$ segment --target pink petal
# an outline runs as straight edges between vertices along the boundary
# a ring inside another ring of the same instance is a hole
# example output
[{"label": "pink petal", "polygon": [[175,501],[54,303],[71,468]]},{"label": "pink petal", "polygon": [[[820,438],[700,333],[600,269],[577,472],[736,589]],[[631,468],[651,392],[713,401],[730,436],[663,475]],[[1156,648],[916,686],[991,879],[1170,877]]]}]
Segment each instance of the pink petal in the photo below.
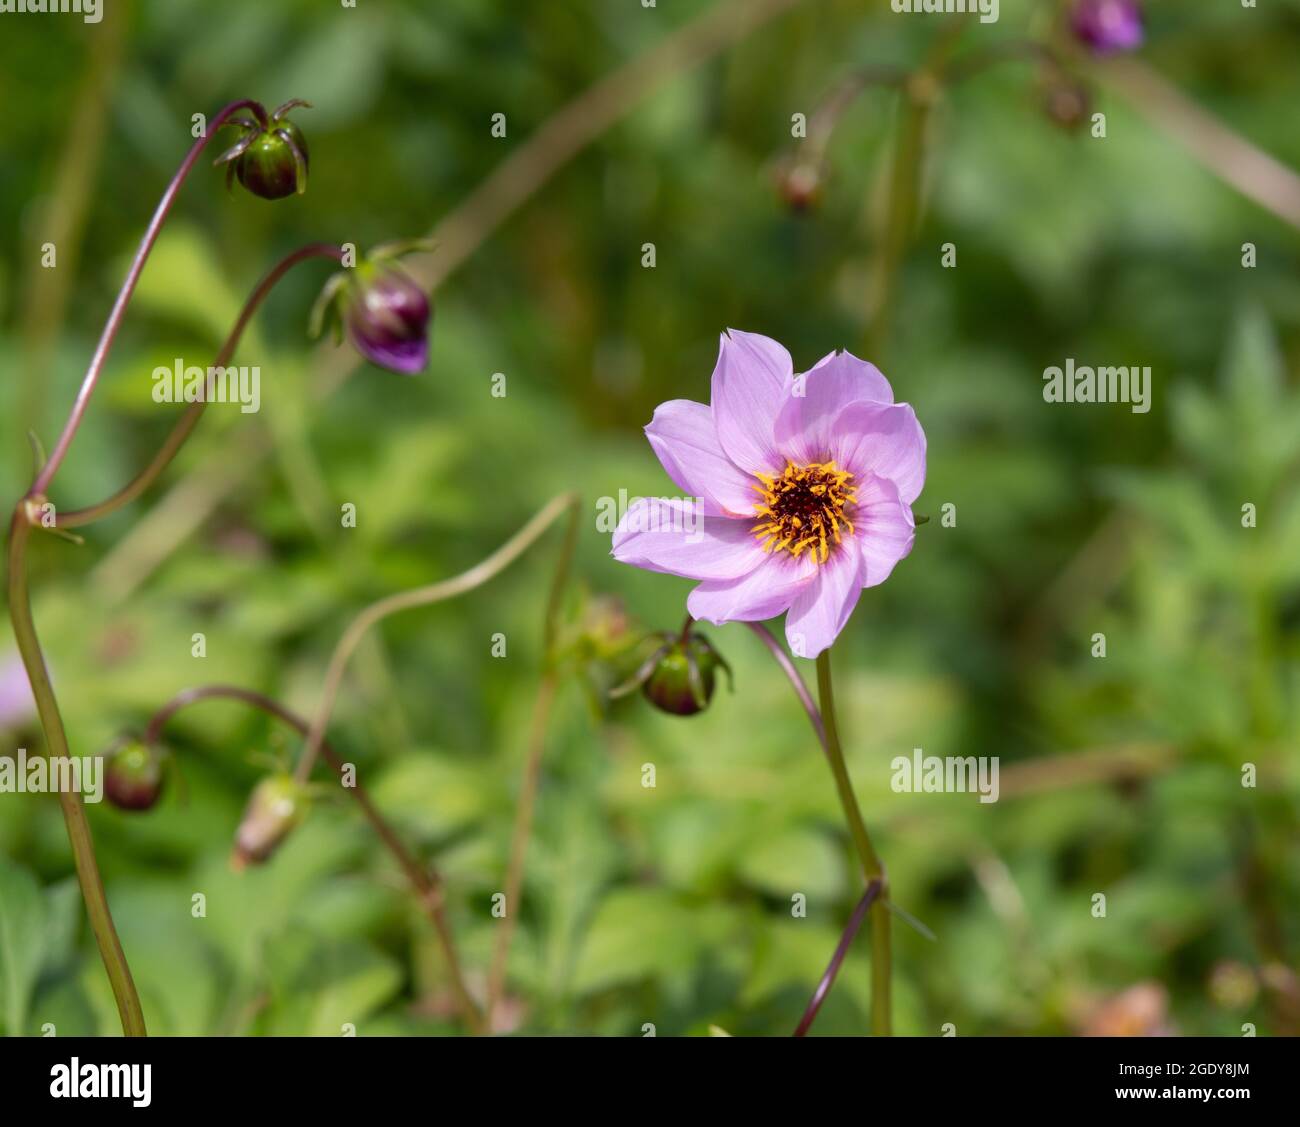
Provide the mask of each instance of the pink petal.
[{"label": "pink petal", "polygon": [[900,499],[897,488],[889,479],[869,478],[859,484],[857,507],[852,516],[857,544],[865,566],[864,587],[879,585],[888,578],[896,563],[910,553],[914,540],[915,528],[910,506]]},{"label": "pink petal", "polygon": [[792,380],[789,399],[784,403],[775,425],[775,438],[781,451],[800,464],[823,461],[830,457],[834,421],[844,407],[857,400],[888,404],[893,402],[893,393],[888,381],[874,365],[863,361],[846,352],[829,354],[810,370]]},{"label": "pink petal", "polygon": [[729,330],[722,336],[718,360],[712,378],[711,405],[720,445],[732,462],[745,472],[778,473],[784,466],[784,459],[778,450],[774,437],[775,420],[785,401],[793,377],[792,362],[788,352],[776,342],[760,335]]},{"label": "pink petal", "polygon": [[645,433],[668,475],[683,492],[703,499],[706,513],[713,516],[732,515],[751,516],[757,495],[752,488],[756,480],[739,469],[726,457],[719,443],[711,408],[707,405],[687,400],[674,400],[659,405]]},{"label": "pink petal", "polygon": [[761,621],[783,613],[802,589],[813,580],[817,565],[807,554],[798,560],[787,553],[766,554],[760,551],[760,563],[748,575],[728,581],[707,581],[698,585],[688,596],[687,609],[694,618],[707,620],[719,625],[729,621]]},{"label": "pink petal", "polygon": [[860,480],[870,475],[890,480],[895,484],[900,499],[910,506],[923,488],[926,471],[926,438],[911,406],[906,404],[887,405],[860,402],[846,405],[833,422],[830,453],[839,467],[850,471]]},{"label": "pink petal", "polygon": [[863,589],[866,572],[856,539],[847,539],[818,569],[814,580],[801,591],[790,607],[785,626],[787,640],[795,656],[814,658],[831,645],[847,623]]},{"label": "pink petal", "polygon": [[612,554],[617,560],[648,570],[704,580],[731,580],[752,570],[765,556],[750,529],[750,521],[706,515],[696,502],[674,498],[638,498],[628,509],[614,532]]}]

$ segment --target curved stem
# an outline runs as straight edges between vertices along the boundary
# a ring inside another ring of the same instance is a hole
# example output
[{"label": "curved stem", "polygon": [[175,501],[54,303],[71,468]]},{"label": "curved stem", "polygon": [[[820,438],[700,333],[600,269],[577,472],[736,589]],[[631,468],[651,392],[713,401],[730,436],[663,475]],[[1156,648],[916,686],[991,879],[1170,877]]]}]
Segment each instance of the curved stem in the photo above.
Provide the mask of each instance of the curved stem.
[{"label": "curved stem", "polygon": [[[191,404],[178,421],[152,460],[133,480],[102,502],[85,508],[55,515],[57,527],[72,528],[87,525],[110,514],[138,497],[157,479],[176,456],[196,426],[207,404],[207,395]],[[213,369],[225,367],[233,355],[247,326],[261,304],[281,278],[294,266],[303,261],[317,257],[343,258],[343,249],[332,244],[314,243],[298,249],[284,258],[266,274],[249,296],[239,316],[209,369],[209,387]]]},{"label": "curved stem", "polygon": [[544,671],[530,724],[528,748],[512,834],[505,886],[506,915],[501,919],[489,972],[486,1007],[488,1022],[492,1028],[494,1014],[505,988],[509,951],[522,900],[524,867],[539,787],[547,726],[559,681],[555,660],[561,605],[576,545],[580,515],[577,495],[572,497],[570,517],[546,608],[544,636]]},{"label": "curved stem", "polygon": [[858,903],[825,971],[793,1036],[802,1037],[806,1035],[817,1015],[826,996],[833,985],[841,965],[869,909],[881,891],[881,880],[870,881],[865,893]]},{"label": "curved stem", "polygon": [[[483,1032],[483,1018],[467,990],[444,903],[442,878],[433,867],[424,868],[406,848],[359,782],[345,788],[357,801],[365,817],[402,870],[433,925],[445,958],[457,1004],[472,1033]],[[212,685],[182,691],[158,709],[150,720],[144,738],[146,743],[157,744],[167,721],[188,705],[210,699],[228,699],[243,702],[282,721],[305,737],[310,728],[307,721],[273,699],[255,691],[232,686]],[[321,754],[331,766],[342,774],[345,768],[342,759],[327,741],[321,744]]]},{"label": "curved stem", "polygon": [[521,905],[524,863],[532,827],[536,798],[539,787],[547,726],[558,685],[558,678],[554,670],[548,669],[542,678],[529,727],[528,749],[512,833],[504,892],[506,911],[499,924],[489,971],[486,1008],[489,1027],[494,1029],[494,1018],[505,989],[509,951]]},{"label": "curved stem", "polygon": [[497,551],[461,575],[426,586],[387,597],[366,608],[353,619],[336,646],[327,669],[321,701],[311,725],[294,775],[300,783],[306,781],[324,737],[347,663],[359,643],[372,626],[393,614],[453,598],[479,587],[497,575],[524,553],[575,500],[575,494],[567,493],[554,498],[519,531]]},{"label": "curved stem", "polygon": [[[110,911],[94,850],[93,840],[80,794],[60,789],[59,799],[73,854],[78,879],[90,922],[115,998],[125,1036],[146,1036],[146,1029],[141,1004]],[[18,648],[29,678],[46,740],[47,754],[52,758],[70,756],[67,738],[34,623],[26,570],[26,547],[32,528],[23,501],[14,510],[9,536],[7,588],[9,611]]]},{"label": "curved stem", "polygon": [[45,493],[62,463],[85,413],[147,259],[186,178],[214,133],[229,117],[243,109],[250,109],[255,115],[266,116],[258,102],[244,99],[226,105],[209,123],[204,135],[196,140],[161,197],[134,257],[102,332],[69,416],[49,459],[39,473],[27,496]]},{"label": "curved stem", "polygon": [[745,623],[760,639],[772,655],[789,680],[807,715],[822,748],[829,755],[825,727],[820,713],[803,680],[792,661],[768,628],[761,622],[750,621]]},{"label": "curved stem", "polygon": [[871,907],[872,975],[872,1030],[876,1036],[888,1036],[891,1032],[891,921],[887,906],[888,882],[883,865],[875,851],[855,797],[840,742],[835,713],[829,648],[817,657],[819,694],[826,735],[826,749],[839,796],[868,882],[878,879],[882,892]]}]

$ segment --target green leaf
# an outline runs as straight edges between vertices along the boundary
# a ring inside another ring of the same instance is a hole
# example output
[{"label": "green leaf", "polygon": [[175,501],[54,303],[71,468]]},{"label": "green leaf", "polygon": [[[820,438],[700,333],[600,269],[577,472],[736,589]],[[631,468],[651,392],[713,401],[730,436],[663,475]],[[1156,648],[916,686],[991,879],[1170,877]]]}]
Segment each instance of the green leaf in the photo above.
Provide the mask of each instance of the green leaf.
[{"label": "green leaf", "polygon": [[43,960],[46,908],[40,887],[28,871],[0,858],[0,1007],[7,1033],[13,1037],[26,1033],[26,1020],[33,990]]}]

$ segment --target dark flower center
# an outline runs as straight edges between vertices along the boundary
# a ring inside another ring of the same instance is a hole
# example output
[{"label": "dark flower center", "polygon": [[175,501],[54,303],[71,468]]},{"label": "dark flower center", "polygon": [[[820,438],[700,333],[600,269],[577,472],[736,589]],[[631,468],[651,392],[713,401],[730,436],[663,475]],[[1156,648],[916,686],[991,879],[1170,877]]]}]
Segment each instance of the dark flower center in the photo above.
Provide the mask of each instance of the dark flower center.
[{"label": "dark flower center", "polygon": [[856,499],[856,491],[851,484],[854,474],[838,469],[833,461],[796,466],[789,461],[779,477],[755,474],[761,484],[753,486],[763,499],[755,505],[754,511],[761,521],[751,529],[767,552],[787,551],[797,558],[807,549],[820,564],[828,559],[832,544],[841,543],[841,525],[851,536],[855,530],[845,511]]}]

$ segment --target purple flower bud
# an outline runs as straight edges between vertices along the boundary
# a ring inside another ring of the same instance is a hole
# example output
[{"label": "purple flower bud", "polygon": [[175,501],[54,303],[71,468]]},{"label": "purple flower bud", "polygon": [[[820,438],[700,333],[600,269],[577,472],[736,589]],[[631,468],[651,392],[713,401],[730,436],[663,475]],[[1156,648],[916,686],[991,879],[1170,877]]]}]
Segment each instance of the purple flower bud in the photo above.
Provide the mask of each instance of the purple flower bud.
[{"label": "purple flower bud", "polygon": [[344,317],[349,334],[358,350],[375,364],[403,374],[416,374],[426,367],[428,355],[428,327],[431,311],[428,296],[408,275],[391,265],[357,267],[359,276],[347,298]]},{"label": "purple flower bud", "polygon": [[308,796],[304,787],[289,775],[275,775],[265,779],[254,789],[237,832],[232,861],[237,869],[265,862],[306,815],[308,807]]},{"label": "purple flower bud", "polygon": [[106,754],[105,775],[105,793],[111,804],[120,809],[130,811],[144,811],[153,807],[161,795],[164,783],[161,753],[138,740],[130,738],[120,742]]},{"label": "purple flower bud", "polygon": [[1144,37],[1142,12],[1138,0],[1077,0],[1072,15],[1074,34],[1096,54],[1104,55],[1133,50],[1141,45]]}]

